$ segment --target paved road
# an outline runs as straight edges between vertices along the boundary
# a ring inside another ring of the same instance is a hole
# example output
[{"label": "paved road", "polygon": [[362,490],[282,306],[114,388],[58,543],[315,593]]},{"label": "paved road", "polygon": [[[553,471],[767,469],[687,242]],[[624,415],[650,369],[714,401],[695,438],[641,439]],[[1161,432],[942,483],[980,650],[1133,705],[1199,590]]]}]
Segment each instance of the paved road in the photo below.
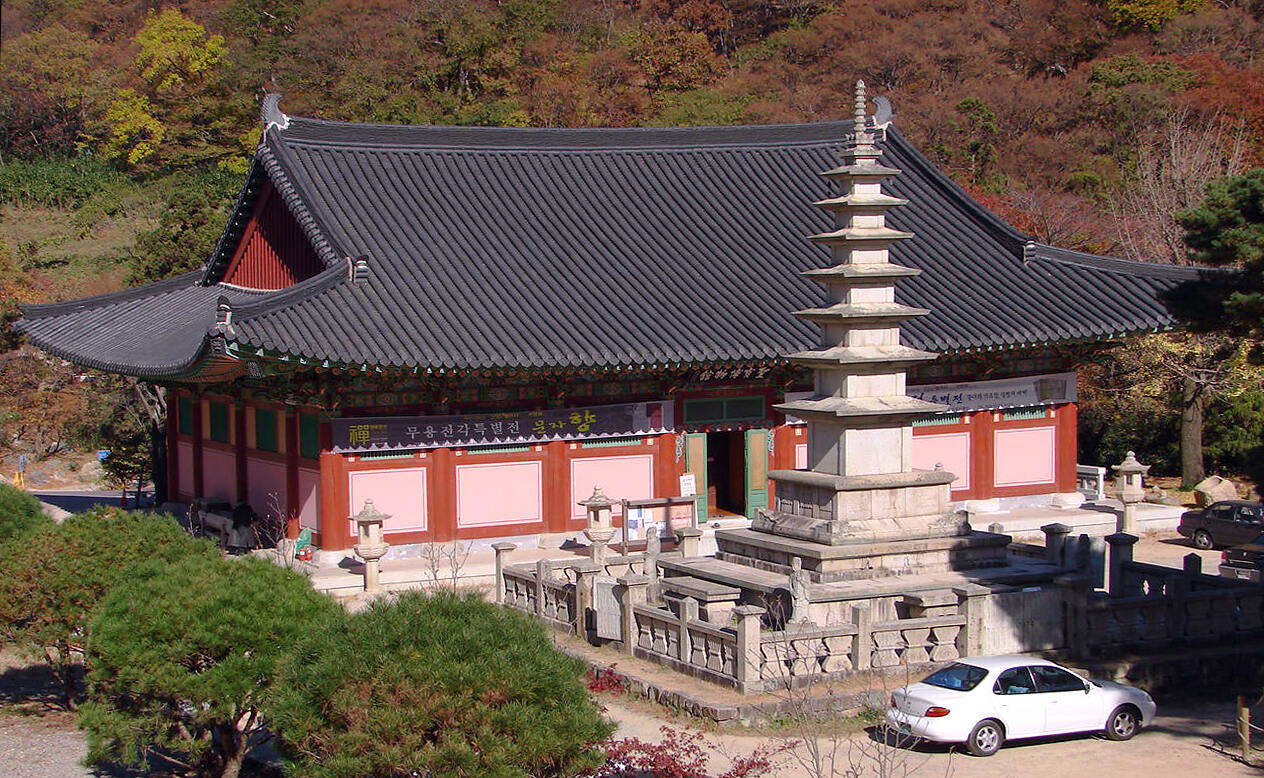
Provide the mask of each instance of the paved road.
[{"label": "paved road", "polygon": [[[961,778],[1091,778],[1096,776],[1213,778],[1260,777],[1262,771],[1245,766],[1212,747],[1213,738],[1225,731],[1223,723],[1232,721],[1232,704],[1173,705],[1170,711],[1160,713],[1154,725],[1129,742],[1115,743],[1092,735],[1010,744],[990,758],[975,758],[941,746],[925,746],[912,750],[892,749],[876,742],[864,732],[840,739],[835,775],[853,775],[846,770],[853,765],[859,768],[858,775],[954,776]],[[644,704],[603,697],[602,702],[619,727],[616,736],[658,741],[658,728],[665,723]],[[767,740],[758,736],[727,733],[707,735],[728,755],[713,754],[708,767],[715,774],[727,769],[731,757],[745,755]],[[790,757],[782,756],[779,778],[808,778],[818,775]],[[833,745],[828,737],[817,740],[824,749]],[[795,737],[789,732],[780,738]]]}]

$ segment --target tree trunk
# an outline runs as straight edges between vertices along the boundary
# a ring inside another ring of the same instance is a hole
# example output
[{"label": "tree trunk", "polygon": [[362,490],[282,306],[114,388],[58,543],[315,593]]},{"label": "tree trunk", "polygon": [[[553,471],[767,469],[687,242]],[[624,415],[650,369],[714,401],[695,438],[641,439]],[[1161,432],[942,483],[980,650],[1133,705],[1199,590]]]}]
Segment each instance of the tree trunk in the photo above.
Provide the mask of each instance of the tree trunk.
[{"label": "tree trunk", "polygon": [[1205,397],[1202,387],[1191,376],[1182,379],[1182,410],[1180,426],[1180,439],[1182,488],[1190,489],[1205,477],[1203,462],[1203,416]]},{"label": "tree trunk", "polygon": [[218,728],[219,749],[224,763],[219,778],[238,778],[246,755],[248,739],[240,735],[232,724],[220,724]]}]

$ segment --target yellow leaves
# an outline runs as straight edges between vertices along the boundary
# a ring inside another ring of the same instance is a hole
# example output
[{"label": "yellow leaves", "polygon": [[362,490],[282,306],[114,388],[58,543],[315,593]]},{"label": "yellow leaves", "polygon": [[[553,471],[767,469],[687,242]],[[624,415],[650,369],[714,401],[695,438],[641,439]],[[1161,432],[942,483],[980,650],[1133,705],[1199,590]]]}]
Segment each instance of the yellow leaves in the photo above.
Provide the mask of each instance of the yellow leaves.
[{"label": "yellow leaves", "polygon": [[1181,13],[1194,11],[1205,5],[1205,0],[1110,0],[1107,4],[1115,16],[1116,22],[1122,26],[1143,25],[1152,30],[1158,30],[1163,24]]},{"label": "yellow leaves", "polygon": [[118,92],[107,108],[104,121],[106,132],[103,150],[107,158],[124,160],[128,165],[135,165],[154,153],[166,134],[166,126],[152,114],[152,106],[148,98],[131,89],[123,89]]},{"label": "yellow leaves", "polygon": [[159,13],[149,11],[144,25],[134,39],[140,48],[135,59],[143,77],[159,92],[202,83],[228,52],[223,35],[207,35],[206,29],[196,22],[185,17],[176,9],[168,8]]}]

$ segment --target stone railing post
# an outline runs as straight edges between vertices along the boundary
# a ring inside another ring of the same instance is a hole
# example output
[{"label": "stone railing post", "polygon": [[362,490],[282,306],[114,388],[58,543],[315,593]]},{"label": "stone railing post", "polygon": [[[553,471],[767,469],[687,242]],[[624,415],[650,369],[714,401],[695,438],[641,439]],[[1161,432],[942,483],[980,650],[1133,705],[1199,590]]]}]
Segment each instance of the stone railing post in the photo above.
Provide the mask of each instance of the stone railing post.
[{"label": "stone railing post", "polygon": [[853,670],[868,670],[871,665],[872,641],[871,616],[870,607],[867,603],[851,606],[852,620],[857,631],[853,637],[852,656]]},{"label": "stone railing post", "polygon": [[1127,533],[1118,532],[1104,538],[1108,545],[1108,576],[1107,589],[1110,595],[1114,597],[1127,596],[1130,590],[1126,580],[1125,565],[1133,560],[1133,547],[1138,541],[1137,537]]},{"label": "stone railing post", "polygon": [[495,555],[494,559],[495,569],[495,602],[502,605],[504,601],[504,568],[508,552],[515,550],[517,546],[515,544],[506,542],[499,542],[492,545]]},{"label": "stone railing post", "polygon": [[958,599],[958,614],[966,619],[958,638],[958,651],[961,656],[970,656],[982,653],[984,624],[983,620],[984,598],[991,593],[989,589],[978,584],[970,583],[951,589]]},{"label": "stone railing post", "polygon": [[576,594],[575,631],[576,636],[587,638],[589,629],[589,615],[594,607],[594,578],[605,569],[603,565],[595,562],[581,562],[570,565],[576,574],[575,590]]},{"label": "stone railing post", "polygon": [[647,576],[634,574],[616,578],[617,590],[617,595],[620,607],[622,641],[624,652],[630,655],[634,653],[638,638],[638,631],[634,607],[646,603],[650,581]]},{"label": "stone railing post", "polygon": [[1088,617],[1087,610],[1088,598],[1091,582],[1087,577],[1079,575],[1063,575],[1054,579],[1054,583],[1061,587],[1066,608],[1066,618],[1064,627],[1066,634],[1066,644],[1075,659],[1083,659],[1088,657]]},{"label": "stone railing post", "polygon": [[762,682],[760,670],[761,632],[761,620],[766,611],[761,606],[743,605],[733,609],[733,614],[737,621],[736,629],[737,637],[735,664],[736,677],[739,690],[746,694],[762,690]]},{"label": "stone railing post", "polygon": [[677,539],[677,549],[685,558],[696,557],[700,555],[700,539],[703,533],[700,529],[690,527],[680,529],[675,531],[675,535]]},{"label": "stone railing post", "polygon": [[545,615],[545,604],[546,594],[545,581],[552,576],[552,560],[542,559],[537,561],[535,569],[535,581],[536,603],[535,612],[537,616]]},{"label": "stone railing post", "polygon": [[659,561],[661,553],[661,541],[657,532],[653,531],[647,535],[643,574],[648,577],[650,582],[648,598],[657,603],[661,596],[659,581],[660,580]]},{"label": "stone railing post", "polygon": [[1203,560],[1201,556],[1196,553],[1191,552],[1183,557],[1183,570],[1185,577],[1189,580],[1190,584],[1203,572],[1202,568]]},{"label": "stone railing post", "polygon": [[691,597],[685,597],[680,601],[679,618],[679,627],[680,631],[679,646],[680,655],[678,659],[686,664],[691,663],[692,651],[691,638],[689,627],[690,622],[697,621],[699,617],[699,604],[697,600]]},{"label": "stone railing post", "polygon": [[1047,560],[1059,566],[1067,566],[1067,556],[1066,545],[1069,534],[1073,530],[1070,526],[1060,523],[1052,523],[1040,527],[1045,536],[1045,552]]}]

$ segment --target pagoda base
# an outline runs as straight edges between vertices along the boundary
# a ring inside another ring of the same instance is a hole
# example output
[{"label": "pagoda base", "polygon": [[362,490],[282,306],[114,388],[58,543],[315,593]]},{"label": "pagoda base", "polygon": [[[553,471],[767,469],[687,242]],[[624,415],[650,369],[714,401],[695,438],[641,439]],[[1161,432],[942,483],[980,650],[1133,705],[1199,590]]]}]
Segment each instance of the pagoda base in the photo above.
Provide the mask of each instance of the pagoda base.
[{"label": "pagoda base", "polygon": [[813,583],[826,583],[897,576],[964,571],[1006,566],[1009,562],[1007,552],[1011,539],[1008,535],[977,531],[962,535],[908,539],[880,539],[873,542],[830,544],[749,529],[716,531],[717,559],[768,572],[790,575],[792,558],[798,557]]}]

